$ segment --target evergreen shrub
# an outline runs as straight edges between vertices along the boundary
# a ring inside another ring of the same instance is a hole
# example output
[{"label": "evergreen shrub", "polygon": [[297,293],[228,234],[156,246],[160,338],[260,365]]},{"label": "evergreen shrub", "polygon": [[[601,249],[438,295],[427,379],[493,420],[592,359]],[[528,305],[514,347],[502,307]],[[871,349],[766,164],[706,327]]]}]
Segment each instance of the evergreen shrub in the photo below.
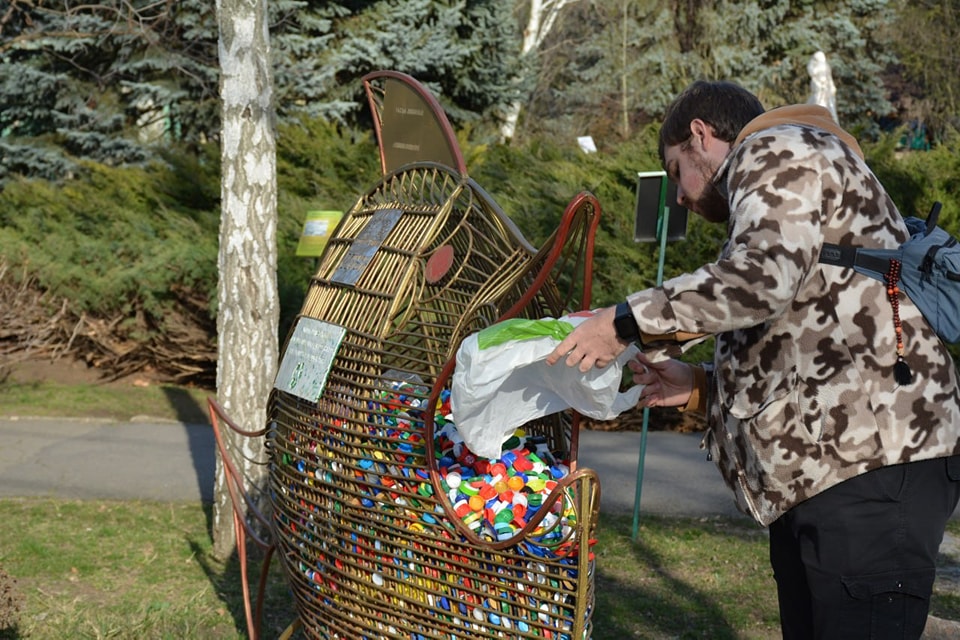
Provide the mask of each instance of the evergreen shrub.
[{"label": "evergreen shrub", "polygon": [[[115,321],[112,329],[125,340],[146,344],[175,338],[170,333],[184,334],[183,323],[192,323],[191,335],[215,355],[216,328],[217,248],[219,229],[219,151],[211,144],[198,155],[167,148],[163,161],[140,168],[114,168],[86,162],[78,178],[57,183],[39,180],[12,179],[0,193],[0,255],[11,267],[10,274],[22,274],[53,295],[68,300],[74,313]],[[591,154],[582,153],[574,140],[542,139],[515,146],[463,143],[469,173],[517,224],[531,244],[539,248],[556,228],[566,204],[579,192],[587,189],[598,197],[603,212],[597,238],[593,305],[610,306],[632,291],[656,284],[659,245],[633,242],[636,172],[660,169],[656,153],[656,129],[652,127],[626,143]],[[278,129],[278,282],[282,317],[278,338],[283,339],[300,309],[316,261],[295,255],[306,212],[313,209],[346,210],[382,176],[374,136],[315,120],[304,120]],[[960,172],[960,136],[952,135],[930,152],[898,152],[895,133],[864,146],[870,164],[904,213],[925,215],[934,200],[943,201],[942,226],[960,235],[960,187],[954,177]],[[690,214],[685,241],[667,243],[663,275],[665,279],[693,269],[715,257],[726,230]],[[203,361],[207,381],[216,373],[214,360]],[[705,360],[710,352],[707,345],[688,357]]]},{"label": "evergreen shrub", "polygon": [[76,311],[108,317],[127,310],[141,310],[161,320],[177,300],[177,289],[207,299],[215,288],[216,240],[201,223],[206,215],[168,197],[158,186],[171,174],[164,169],[116,168],[90,163],[86,165],[86,178],[57,184],[40,180],[14,179],[0,194],[0,253],[28,266],[41,286],[56,296],[70,299]]},{"label": "evergreen shrub", "polygon": [[[590,191],[598,198],[601,208],[601,220],[597,235],[594,271],[593,304],[598,307],[614,304],[627,294],[656,284],[660,246],[655,243],[635,243],[634,238],[637,172],[660,170],[657,152],[657,130],[651,127],[640,136],[617,147],[589,154],[582,152],[574,141],[535,140],[519,148],[500,146],[489,149],[475,168],[469,167],[472,177],[485,187],[535,246],[539,246],[557,226],[566,203],[582,190]],[[725,230],[720,225],[711,225],[694,216],[688,216],[687,238],[681,243],[668,243],[664,258],[664,279],[697,267],[716,253]]]}]

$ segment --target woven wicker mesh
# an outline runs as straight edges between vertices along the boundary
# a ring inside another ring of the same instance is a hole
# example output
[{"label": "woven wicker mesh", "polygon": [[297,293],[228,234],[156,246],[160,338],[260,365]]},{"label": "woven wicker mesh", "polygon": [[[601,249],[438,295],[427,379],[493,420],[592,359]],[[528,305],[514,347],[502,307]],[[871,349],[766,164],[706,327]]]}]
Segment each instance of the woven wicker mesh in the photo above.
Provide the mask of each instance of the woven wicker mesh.
[{"label": "woven wicker mesh", "polygon": [[[600,486],[592,470],[576,468],[576,416],[563,412],[525,426],[571,468],[546,499],[536,517],[509,539],[488,538],[464,525],[442,489],[434,445],[435,413],[452,371],[456,349],[463,338],[507,316],[555,317],[584,306],[589,297],[589,264],[599,209],[593,197],[583,193],[569,205],[556,234],[536,252],[486,194],[472,181],[441,165],[422,162],[387,176],[348,211],[329,242],[308,291],[301,315],[346,329],[316,403],[276,389],[269,408],[271,476],[279,554],[288,574],[305,634],[315,638],[371,639],[378,638],[590,638],[594,594],[594,565],[588,544],[597,519]],[[372,252],[365,246],[364,229],[387,218],[396,222]],[[431,260],[450,253],[454,257],[447,270],[431,273]]]}]

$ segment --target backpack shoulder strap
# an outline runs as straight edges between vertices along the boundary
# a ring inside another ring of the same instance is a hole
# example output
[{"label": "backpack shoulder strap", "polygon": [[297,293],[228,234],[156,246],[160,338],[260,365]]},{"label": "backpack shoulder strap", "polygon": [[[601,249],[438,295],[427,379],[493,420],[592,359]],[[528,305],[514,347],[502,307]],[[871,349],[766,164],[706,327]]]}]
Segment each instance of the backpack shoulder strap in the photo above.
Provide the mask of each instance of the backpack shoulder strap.
[{"label": "backpack shoulder strap", "polygon": [[823,243],[819,258],[820,263],[855,269],[861,273],[882,280],[889,269],[891,258],[872,255],[872,250],[852,246]]},{"label": "backpack shoulder strap", "polygon": [[[819,258],[820,263],[855,269],[859,273],[869,276],[881,281],[885,281],[892,259],[903,260],[903,248],[909,241],[897,249],[869,249],[852,246],[823,243]],[[912,238],[921,235],[926,238],[935,230],[941,208],[941,202],[935,202],[925,222],[915,217],[906,218],[905,221]]]}]

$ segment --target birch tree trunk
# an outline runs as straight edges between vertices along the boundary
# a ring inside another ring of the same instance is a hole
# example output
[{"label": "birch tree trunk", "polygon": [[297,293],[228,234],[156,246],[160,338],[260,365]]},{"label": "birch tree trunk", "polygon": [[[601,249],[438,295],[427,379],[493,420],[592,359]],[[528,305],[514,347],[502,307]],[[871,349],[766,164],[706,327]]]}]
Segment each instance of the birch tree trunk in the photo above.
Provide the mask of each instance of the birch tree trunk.
[{"label": "birch tree trunk", "polygon": [[[552,28],[562,8],[573,0],[531,0],[527,17],[527,24],[523,32],[523,38],[521,46],[521,57],[532,55],[536,52]],[[513,138],[522,108],[522,101],[516,100],[508,107],[504,116],[504,122],[501,126],[501,135],[504,140],[509,140]]]},{"label": "birch tree trunk", "polygon": [[[279,307],[277,283],[277,204],[275,119],[266,0],[216,0],[219,31],[220,88],[222,107],[221,162],[221,217],[219,247],[217,398],[227,414],[245,430],[257,430],[265,425],[267,400],[277,370]],[[245,486],[261,497],[258,505],[268,513],[267,467],[252,463],[267,456],[263,440],[235,436],[227,432],[238,465],[245,478]],[[232,506],[225,482],[222,460],[218,457],[214,497],[213,528],[214,553],[219,558],[227,558],[235,547]]]},{"label": "birch tree trunk", "polygon": [[628,74],[627,70],[628,66],[627,54],[628,48],[628,0],[623,0],[622,4],[621,25],[621,66],[620,70],[621,100],[621,135],[625,141],[630,132],[629,111]]}]

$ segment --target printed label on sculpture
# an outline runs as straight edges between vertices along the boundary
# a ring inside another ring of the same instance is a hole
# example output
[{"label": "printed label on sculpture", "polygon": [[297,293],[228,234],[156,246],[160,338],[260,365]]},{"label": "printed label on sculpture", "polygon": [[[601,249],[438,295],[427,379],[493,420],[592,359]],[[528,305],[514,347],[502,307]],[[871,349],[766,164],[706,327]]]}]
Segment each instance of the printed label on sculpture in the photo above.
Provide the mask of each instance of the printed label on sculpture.
[{"label": "printed label on sculpture", "polygon": [[331,366],[346,332],[345,328],[312,318],[301,317],[298,321],[282,359],[274,386],[278,390],[286,392],[306,400],[316,403],[324,390]]},{"label": "printed label on sculpture", "polygon": [[372,260],[377,251],[403,215],[403,211],[399,209],[385,209],[375,213],[356,237],[348,251],[343,257],[340,265],[330,279],[337,283],[352,286],[356,284],[363,272]]},{"label": "printed label on sculpture", "polygon": [[322,255],[328,241],[343,216],[342,211],[308,211],[295,254],[302,257],[318,257]]}]

